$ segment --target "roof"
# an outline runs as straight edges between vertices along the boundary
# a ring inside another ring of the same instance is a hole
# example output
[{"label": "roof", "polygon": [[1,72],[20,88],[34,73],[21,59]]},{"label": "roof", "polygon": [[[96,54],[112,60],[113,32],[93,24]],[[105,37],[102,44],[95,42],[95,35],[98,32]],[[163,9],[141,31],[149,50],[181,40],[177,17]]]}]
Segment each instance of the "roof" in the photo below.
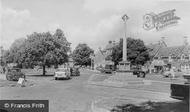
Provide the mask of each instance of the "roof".
[{"label": "roof", "polygon": [[109,41],[108,43],[103,50],[99,49],[98,52],[96,52],[94,59],[94,61],[96,64],[101,63],[101,64],[105,62],[102,61],[105,61],[105,58],[110,55],[111,55],[111,52],[106,52],[107,50],[111,50],[112,48],[118,44],[119,43],[117,43],[114,41]]},{"label": "roof", "polygon": [[105,60],[105,56],[102,52],[102,51],[99,50],[95,55],[94,59],[94,63],[97,63],[95,64],[100,63],[104,60]]},{"label": "roof", "polygon": [[182,52],[182,54],[189,55],[190,53],[190,46],[188,45],[186,46],[185,47]]},{"label": "roof", "polygon": [[157,57],[167,57],[172,56],[177,57],[181,55],[184,51],[185,50],[185,46],[176,46],[172,47],[168,47],[160,48],[160,49],[156,55],[154,56]]},{"label": "roof", "polygon": [[158,42],[160,43],[152,44],[147,45],[147,46],[149,50],[149,52],[151,56],[155,56],[159,51],[161,48],[167,47],[167,45],[166,44],[162,42],[163,43]]}]

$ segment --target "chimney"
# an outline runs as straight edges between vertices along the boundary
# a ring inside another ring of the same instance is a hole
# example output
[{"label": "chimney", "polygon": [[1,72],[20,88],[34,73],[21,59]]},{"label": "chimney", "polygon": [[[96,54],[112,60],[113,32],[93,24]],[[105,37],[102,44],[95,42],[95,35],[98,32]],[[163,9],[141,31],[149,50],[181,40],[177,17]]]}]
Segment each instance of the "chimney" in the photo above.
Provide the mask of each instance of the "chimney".
[{"label": "chimney", "polygon": [[186,36],[184,36],[184,45],[187,46],[188,44],[188,37]]},{"label": "chimney", "polygon": [[111,42],[114,44],[112,45],[115,45],[115,41]]}]

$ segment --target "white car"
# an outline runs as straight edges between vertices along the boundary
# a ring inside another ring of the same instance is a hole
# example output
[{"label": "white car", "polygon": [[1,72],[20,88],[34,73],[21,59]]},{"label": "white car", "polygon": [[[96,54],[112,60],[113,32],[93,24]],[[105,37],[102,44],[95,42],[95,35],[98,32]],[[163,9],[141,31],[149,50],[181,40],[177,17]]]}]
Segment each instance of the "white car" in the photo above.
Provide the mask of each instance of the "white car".
[{"label": "white car", "polygon": [[172,72],[170,71],[165,71],[163,74],[164,77],[171,77],[172,76]]},{"label": "white car", "polygon": [[63,79],[70,79],[71,77],[70,69],[66,68],[58,68],[56,72],[55,71],[54,76],[55,80],[62,78]]}]

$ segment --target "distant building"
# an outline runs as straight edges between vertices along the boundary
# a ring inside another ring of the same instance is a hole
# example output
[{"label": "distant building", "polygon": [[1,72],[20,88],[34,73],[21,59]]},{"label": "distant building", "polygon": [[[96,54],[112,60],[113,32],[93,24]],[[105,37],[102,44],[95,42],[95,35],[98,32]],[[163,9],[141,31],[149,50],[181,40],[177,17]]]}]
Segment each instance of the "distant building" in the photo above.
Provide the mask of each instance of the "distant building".
[{"label": "distant building", "polygon": [[115,43],[115,41],[109,41],[107,45],[106,45],[104,49],[99,48],[99,50],[95,53],[94,62],[94,66],[95,68],[99,66],[105,66],[107,64],[115,64],[109,59],[107,59],[107,56],[111,55],[112,51],[112,48],[119,43]]},{"label": "distant building", "polygon": [[68,62],[69,66],[72,67],[74,66],[74,61],[72,57],[70,56],[69,55]]},{"label": "distant building", "polygon": [[188,69],[190,69],[190,47],[187,42],[186,40],[184,43],[185,44],[181,46],[177,46],[167,47],[166,43],[163,41],[162,41],[157,44],[153,44],[146,46],[149,48],[149,52],[152,58],[151,62],[149,67],[150,71],[158,72],[163,71],[163,69],[167,67],[172,68],[176,68],[177,70],[186,71]]},{"label": "distant building", "polygon": [[[149,62],[147,62],[145,66],[147,66],[148,67],[150,72],[161,72],[165,70],[165,69],[176,68],[176,70],[178,70],[185,71],[190,70],[190,46],[187,41],[187,37],[184,37],[184,44],[180,46],[172,46],[168,47],[164,40],[164,37],[162,37],[161,41],[158,42],[154,44],[151,44],[147,45],[148,51],[150,55],[151,59]],[[96,53],[94,59],[94,64],[95,68],[98,66],[105,66],[108,62],[108,64],[113,63],[110,59],[106,58],[112,53],[112,48],[117,45],[119,44],[114,42],[116,41],[109,41],[107,45],[106,45],[104,49],[99,49]]]},{"label": "distant building", "polygon": [[163,48],[166,48],[167,46],[167,44],[163,41],[159,41],[159,42],[155,44],[151,44],[147,45],[149,52],[149,53],[152,58],[156,56],[155,55]]}]

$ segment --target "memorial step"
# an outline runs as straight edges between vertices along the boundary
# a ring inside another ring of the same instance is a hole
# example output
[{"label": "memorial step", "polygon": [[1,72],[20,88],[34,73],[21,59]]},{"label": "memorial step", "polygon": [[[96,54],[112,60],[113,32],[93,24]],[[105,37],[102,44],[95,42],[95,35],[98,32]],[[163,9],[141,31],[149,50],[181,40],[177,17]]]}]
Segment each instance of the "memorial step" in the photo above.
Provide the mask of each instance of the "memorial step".
[{"label": "memorial step", "polygon": [[116,81],[127,82],[125,81],[134,82],[141,82],[144,80],[141,78],[137,78],[137,76],[135,75],[123,73],[115,73],[117,74],[111,76],[106,80],[112,81]]}]

